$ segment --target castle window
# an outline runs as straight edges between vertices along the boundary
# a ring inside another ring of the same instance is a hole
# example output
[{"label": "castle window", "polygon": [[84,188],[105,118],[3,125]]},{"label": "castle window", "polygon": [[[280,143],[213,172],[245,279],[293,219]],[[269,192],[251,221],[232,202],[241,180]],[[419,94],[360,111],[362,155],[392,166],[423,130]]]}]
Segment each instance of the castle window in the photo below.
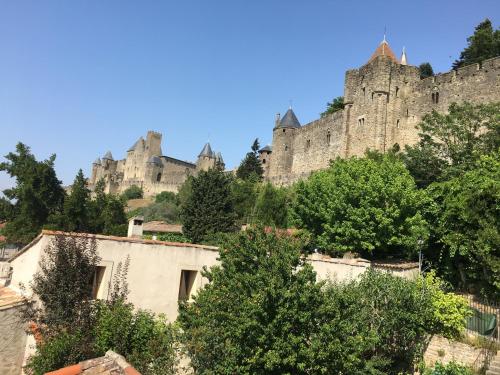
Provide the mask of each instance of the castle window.
[{"label": "castle window", "polygon": [[288,146],[286,144],[285,146],[285,151],[289,150],[288,149]]},{"label": "castle window", "polygon": [[160,173],[158,173],[156,179],[157,182],[160,182],[161,180],[162,174]]},{"label": "castle window", "polygon": [[365,123],[365,118],[362,118],[362,124],[364,127]]},{"label": "castle window", "polygon": [[283,133],[285,133],[286,129],[283,129]]},{"label": "castle window", "polygon": [[178,301],[189,301],[192,296],[193,288],[197,274],[197,271],[191,270],[181,270],[180,284],[179,286]]},{"label": "castle window", "polygon": [[330,145],[331,138],[331,134],[329,130],[328,129],[326,140],[327,140],[327,144]]},{"label": "castle window", "polygon": [[308,139],[306,142],[306,145],[305,149],[308,150],[309,149],[311,144],[311,140]]},{"label": "castle window", "polygon": [[262,164],[265,164],[266,163],[266,159],[263,159],[262,162]]},{"label": "castle window", "polygon": [[439,103],[439,92],[436,92],[435,98],[435,102],[436,104]]},{"label": "castle window", "polygon": [[406,109],[406,117],[409,117],[409,109]]},{"label": "castle window", "polygon": [[371,99],[373,102],[374,97],[374,93],[372,92]]},{"label": "castle window", "polygon": [[399,91],[399,87],[396,87],[395,94],[396,97],[398,97]]},{"label": "castle window", "polygon": [[400,127],[400,119],[397,119],[397,124],[396,125],[399,130]]},{"label": "castle window", "polygon": [[362,88],[363,93],[363,97],[365,97],[366,91],[365,87]]}]

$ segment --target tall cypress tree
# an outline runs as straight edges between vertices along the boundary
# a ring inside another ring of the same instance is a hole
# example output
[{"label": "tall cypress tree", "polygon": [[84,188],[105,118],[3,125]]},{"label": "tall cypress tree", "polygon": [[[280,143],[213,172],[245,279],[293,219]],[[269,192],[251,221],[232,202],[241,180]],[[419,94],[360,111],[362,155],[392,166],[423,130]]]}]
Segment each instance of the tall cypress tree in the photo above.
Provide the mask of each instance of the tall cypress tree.
[{"label": "tall cypress tree", "polygon": [[253,175],[257,176],[260,181],[263,176],[263,169],[258,155],[259,145],[258,139],[255,139],[251,147],[251,152],[248,152],[238,168],[236,173],[237,177],[245,180],[249,178]]},{"label": "tall cypress tree", "polygon": [[181,217],[183,221],[183,232],[192,242],[200,242],[206,235],[221,232],[228,232],[234,230],[235,226],[235,215],[232,202],[231,195],[230,177],[223,172],[221,168],[217,167],[209,170],[200,172],[198,176],[191,179],[191,193],[181,208]]},{"label": "tall cypress tree", "polygon": [[90,191],[87,187],[87,183],[85,178],[81,169],[76,176],[72,186],[71,193],[66,200],[64,204],[64,225],[65,229],[71,231],[84,232],[90,230]]}]

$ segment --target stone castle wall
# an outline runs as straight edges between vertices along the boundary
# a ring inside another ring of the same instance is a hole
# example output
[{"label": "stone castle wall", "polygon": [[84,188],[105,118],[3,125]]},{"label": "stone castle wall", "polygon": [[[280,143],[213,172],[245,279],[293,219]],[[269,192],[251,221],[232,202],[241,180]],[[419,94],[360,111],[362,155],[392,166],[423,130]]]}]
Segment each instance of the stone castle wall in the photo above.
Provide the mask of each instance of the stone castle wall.
[{"label": "stone castle wall", "polygon": [[105,180],[105,193],[120,194],[133,185],[141,187],[145,197],[153,196],[164,191],[177,192],[189,176],[197,174],[199,170],[204,170],[214,165],[216,159],[222,161],[220,154],[217,155],[210,150],[211,154],[199,157],[196,164],[161,155],[161,133],[149,131],[145,140],[141,137],[127,152],[126,158],[121,160],[113,160],[110,153],[93,163],[91,176],[89,182],[90,189],[94,189],[96,183],[101,179]]},{"label": "stone castle wall", "polygon": [[494,58],[449,72],[420,80],[418,67],[399,64],[387,56],[379,56],[360,68],[347,71],[345,76],[344,97],[345,109],[295,129],[283,129],[276,127],[273,131],[272,153],[266,156],[266,179],[277,185],[287,185],[310,175],[313,171],[326,168],[331,160],[339,157],[363,156],[367,149],[386,152],[396,143],[402,148],[406,145],[415,144],[419,139],[417,126],[424,116],[434,110],[445,113],[451,103],[467,101],[477,104],[500,101],[500,57]]}]

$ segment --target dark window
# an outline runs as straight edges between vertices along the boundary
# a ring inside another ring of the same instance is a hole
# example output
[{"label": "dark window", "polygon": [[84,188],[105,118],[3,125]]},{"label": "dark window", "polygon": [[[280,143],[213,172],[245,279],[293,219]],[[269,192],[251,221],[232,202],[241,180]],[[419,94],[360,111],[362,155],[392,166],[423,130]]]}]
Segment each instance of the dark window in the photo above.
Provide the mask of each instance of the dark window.
[{"label": "dark window", "polygon": [[285,151],[289,150],[288,149],[288,146],[286,144],[285,146]]},{"label": "dark window", "polygon": [[438,104],[439,100],[439,92],[434,92],[436,93],[432,93],[431,98],[432,96],[432,103],[437,104]]},{"label": "dark window", "polygon": [[327,138],[326,136],[327,142],[328,146],[329,145],[331,140],[331,134],[329,130],[327,133]]},{"label": "dark window", "polygon": [[399,91],[399,87],[396,87],[395,96],[398,97]]},{"label": "dark window", "polygon": [[397,127],[399,130],[400,124],[400,119],[397,119]]},{"label": "dark window", "polygon": [[306,140],[306,150],[310,148],[311,142],[311,140]]},{"label": "dark window", "polygon": [[132,223],[136,226],[138,226],[143,224],[143,221],[138,219],[134,219],[134,223]]},{"label": "dark window", "polygon": [[286,129],[283,129],[283,133],[285,133]]},{"label": "dark window", "polygon": [[439,92],[436,92],[435,101],[436,104],[439,103]]},{"label": "dark window", "polygon": [[363,97],[365,97],[366,91],[365,87],[362,88],[363,93]]},{"label": "dark window", "polygon": [[192,290],[197,273],[197,271],[189,270],[181,270],[181,274],[180,281],[178,299],[181,300],[187,300],[191,299]]},{"label": "dark window", "polygon": [[266,163],[266,159],[263,159],[262,162],[262,164],[265,164]]},{"label": "dark window", "polygon": [[160,173],[158,173],[156,179],[157,182],[160,182],[161,180],[162,174]]}]

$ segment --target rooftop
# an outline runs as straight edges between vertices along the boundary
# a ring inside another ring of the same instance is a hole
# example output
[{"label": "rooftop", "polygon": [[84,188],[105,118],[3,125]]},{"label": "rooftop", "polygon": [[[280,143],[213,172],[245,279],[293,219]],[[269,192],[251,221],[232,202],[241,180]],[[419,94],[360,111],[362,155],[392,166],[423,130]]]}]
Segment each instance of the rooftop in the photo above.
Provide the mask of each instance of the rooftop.
[{"label": "rooftop", "polygon": [[8,308],[24,303],[24,298],[19,294],[13,290],[7,287],[0,287],[0,310]]},{"label": "rooftop", "polygon": [[153,232],[168,233],[182,233],[182,225],[176,224],[169,224],[165,222],[161,221],[151,221],[143,224],[143,231]]},{"label": "rooftop", "polygon": [[376,58],[380,56],[386,56],[390,58],[393,62],[398,63],[400,63],[399,62],[394,53],[390,47],[384,36],[384,38],[370,58],[368,62],[372,61]]},{"label": "rooftop", "polygon": [[204,146],[202,150],[198,156],[199,157],[204,156],[213,157],[214,155],[213,151],[212,150],[209,142],[207,142]]},{"label": "rooftop", "polygon": [[289,108],[281,120],[277,128],[300,128],[301,126],[295,114],[292,109],[293,108]]}]

